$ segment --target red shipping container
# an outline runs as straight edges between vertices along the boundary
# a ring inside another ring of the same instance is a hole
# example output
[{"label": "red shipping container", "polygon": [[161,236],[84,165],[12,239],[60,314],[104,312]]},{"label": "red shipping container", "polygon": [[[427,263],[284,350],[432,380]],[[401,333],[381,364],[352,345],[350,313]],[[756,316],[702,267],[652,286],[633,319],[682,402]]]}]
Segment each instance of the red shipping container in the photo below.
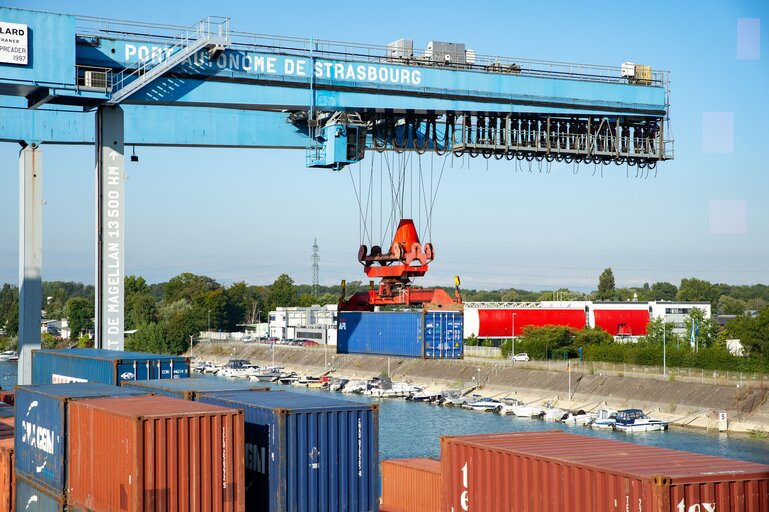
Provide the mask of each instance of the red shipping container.
[{"label": "red shipping container", "polygon": [[3,512],[15,510],[14,490],[14,440],[12,436],[11,438],[0,440],[0,511]]},{"label": "red shipping container", "polygon": [[195,510],[228,511],[245,511],[244,422],[243,411],[172,398],[157,396],[89,399],[70,402],[68,414],[68,503],[70,507],[96,511]]},{"label": "red shipping container", "polygon": [[437,460],[425,458],[412,458],[410,459],[392,459],[381,462],[382,496],[380,511],[385,512],[442,512],[441,501],[442,494],[441,475],[441,463]]},{"label": "red shipping container", "polygon": [[452,512],[516,511],[539,512],[562,511],[581,512],[769,512],[769,466],[736,460],[570,434],[558,431],[447,437],[441,439],[444,508]]}]

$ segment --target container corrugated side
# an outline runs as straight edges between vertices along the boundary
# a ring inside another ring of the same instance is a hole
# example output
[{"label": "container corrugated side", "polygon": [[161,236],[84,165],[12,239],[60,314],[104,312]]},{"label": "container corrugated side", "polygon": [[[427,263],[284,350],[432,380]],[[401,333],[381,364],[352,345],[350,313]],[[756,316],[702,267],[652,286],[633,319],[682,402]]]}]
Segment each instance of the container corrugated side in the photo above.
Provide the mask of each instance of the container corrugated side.
[{"label": "container corrugated side", "polygon": [[14,510],[14,442],[12,438],[0,440],[0,511],[10,511]]},{"label": "container corrugated side", "polygon": [[37,484],[55,493],[64,493],[66,488],[66,471],[67,413],[70,401],[87,398],[150,395],[150,392],[136,389],[123,389],[112,385],[93,383],[72,383],[68,384],[53,384],[38,386],[16,386],[16,395],[18,414],[15,427],[15,447],[17,454],[16,471]]},{"label": "container corrugated side", "polygon": [[196,400],[201,393],[234,391],[266,391],[272,389],[266,386],[259,386],[245,382],[224,380],[219,378],[206,378],[193,377],[185,379],[170,379],[143,381],[124,381],[121,385],[125,388],[139,389],[170,397],[191,400]]},{"label": "container corrugated side", "polygon": [[66,349],[64,350],[37,350],[32,352],[32,383],[37,385],[76,382],[92,382],[115,385],[119,385],[121,381],[181,378],[190,377],[189,359],[185,357],[135,352],[126,352],[98,349]]},{"label": "container corrugated side", "polygon": [[424,357],[431,359],[462,359],[464,355],[463,313],[456,311],[427,311],[424,316]]},{"label": "container corrugated side", "polygon": [[576,512],[633,511],[664,512],[692,511],[741,512],[766,512],[769,508],[769,466],[741,461],[629,443],[569,434],[558,431],[445,437],[441,439],[444,507],[448,510],[481,512],[503,510],[512,512],[568,510]]},{"label": "container corrugated side", "polygon": [[244,427],[242,411],[161,396],[147,397],[107,398],[80,400],[70,403],[68,415],[68,502],[72,507],[99,511],[118,510],[130,512],[149,510],[213,510],[227,512],[244,512]]},{"label": "container corrugated side", "polygon": [[423,317],[421,312],[338,312],[337,349],[338,353],[351,353],[424,358]]},{"label": "container corrugated side", "polygon": [[304,394],[281,391],[209,393],[200,396],[200,402],[244,409],[246,425],[246,501],[249,510],[262,510],[274,512],[331,512],[339,510],[358,512],[377,510],[379,474],[378,455],[378,432],[379,418],[377,405],[349,402],[312,394]]},{"label": "container corrugated side", "polygon": [[15,499],[17,512],[63,512],[66,510],[64,497],[50,492],[33,482],[28,480],[23,475],[15,474]]},{"label": "container corrugated side", "polygon": [[424,458],[413,458],[409,459],[394,459],[386,460],[381,463],[382,497],[380,509],[383,512],[442,512],[442,483],[441,464],[439,460]]}]

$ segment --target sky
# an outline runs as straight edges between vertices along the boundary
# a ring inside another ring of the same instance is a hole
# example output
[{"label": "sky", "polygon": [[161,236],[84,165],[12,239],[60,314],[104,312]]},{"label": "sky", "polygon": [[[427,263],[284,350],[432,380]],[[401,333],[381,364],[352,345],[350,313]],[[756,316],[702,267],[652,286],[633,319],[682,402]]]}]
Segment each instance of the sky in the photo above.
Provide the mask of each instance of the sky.
[{"label": "sky", "polygon": [[[230,16],[233,30],[381,45],[406,36],[422,49],[429,40],[463,42],[479,54],[616,66],[628,60],[671,72],[671,126],[675,141],[675,159],[639,176],[635,167],[553,164],[549,169],[479,158],[413,157],[406,167],[443,175],[433,211],[430,241],[437,254],[422,285],[451,285],[458,274],[465,288],[595,289],[601,270],[612,267],[619,287],[692,277],[735,284],[769,283],[769,166],[765,154],[769,108],[769,1],[597,2],[551,1],[545,10],[535,2],[490,1],[476,8],[465,2],[337,2],[331,9],[314,2],[292,1],[290,14],[277,2],[120,2],[7,0],[4,5],[137,21],[189,25],[207,15]],[[361,164],[341,172],[306,169],[302,150],[179,148],[137,148],[139,163],[126,162],[126,271],[160,283],[184,271],[211,276],[222,283],[270,284],[280,273],[287,273],[298,283],[311,283],[313,239],[320,247],[320,282],[325,285],[365,278],[356,255],[361,242],[358,204],[351,179],[396,162],[369,153]],[[95,181],[93,147],[43,145],[43,279],[94,282]],[[18,283],[18,144],[0,143],[0,282]],[[420,210],[409,201],[404,212],[418,218]]]}]

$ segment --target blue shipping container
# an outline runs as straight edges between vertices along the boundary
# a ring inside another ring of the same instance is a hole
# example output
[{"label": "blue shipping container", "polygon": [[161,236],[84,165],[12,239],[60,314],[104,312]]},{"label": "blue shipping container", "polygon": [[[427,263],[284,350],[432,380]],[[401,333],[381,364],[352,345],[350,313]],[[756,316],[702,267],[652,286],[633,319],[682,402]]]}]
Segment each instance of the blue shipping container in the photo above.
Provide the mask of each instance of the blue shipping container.
[{"label": "blue shipping container", "polygon": [[61,512],[65,510],[65,501],[63,495],[50,493],[26,479],[17,473],[15,476],[15,511],[26,512]]},{"label": "blue shipping container", "polygon": [[69,384],[53,384],[38,386],[17,386],[15,396],[17,414],[15,420],[15,435],[14,439],[16,471],[35,483],[55,493],[65,492],[66,478],[66,432],[68,404],[70,400],[100,397],[113,397],[150,395],[150,391],[135,389],[125,389],[110,385],[94,383],[73,383]]},{"label": "blue shipping container", "polygon": [[246,510],[278,512],[329,512],[336,511],[363,512],[378,510],[379,450],[378,434],[379,418],[377,405],[349,402],[317,395],[277,391],[258,392],[233,392],[201,394],[198,401],[216,405],[244,409],[246,449]]},{"label": "blue shipping container", "polygon": [[455,311],[430,311],[425,313],[419,312],[338,312],[338,338],[337,352],[342,353],[354,353],[406,357],[413,357],[437,359],[463,359],[463,313]]},{"label": "blue shipping container", "polygon": [[138,381],[123,381],[122,386],[128,388],[137,389],[175,398],[190,400],[196,400],[201,393],[236,391],[266,391],[272,388],[265,386],[257,386],[247,382],[229,381],[218,378],[193,377],[185,379]]},{"label": "blue shipping container", "polygon": [[42,350],[32,351],[32,384],[37,385],[73,382],[93,382],[116,385],[125,380],[141,380],[183,378],[190,377],[189,359],[185,357],[135,352],[127,352],[99,349],[85,349]]}]

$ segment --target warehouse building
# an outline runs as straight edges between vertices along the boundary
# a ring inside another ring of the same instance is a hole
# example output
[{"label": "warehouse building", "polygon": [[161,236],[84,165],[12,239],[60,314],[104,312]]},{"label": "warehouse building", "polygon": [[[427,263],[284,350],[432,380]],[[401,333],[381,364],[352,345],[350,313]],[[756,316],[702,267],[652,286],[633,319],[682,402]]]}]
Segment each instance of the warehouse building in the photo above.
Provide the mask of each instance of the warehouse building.
[{"label": "warehouse building", "polygon": [[711,306],[709,302],[673,302],[663,301],[641,302],[636,301],[620,302],[586,301],[542,301],[509,303],[503,302],[465,302],[464,338],[474,335],[480,338],[502,339],[511,337],[512,332],[516,336],[521,336],[525,327],[532,326],[558,325],[581,329],[585,327],[600,327],[616,338],[632,339],[647,335],[647,325],[651,319],[664,317],[666,322],[674,324],[673,330],[676,334],[685,335],[685,320],[693,308],[701,309],[708,320],[711,315]]},{"label": "warehouse building", "polygon": [[337,304],[323,306],[315,305],[308,307],[279,307],[269,313],[269,336],[283,340],[290,339],[302,339],[311,340],[320,344],[337,345]]}]

